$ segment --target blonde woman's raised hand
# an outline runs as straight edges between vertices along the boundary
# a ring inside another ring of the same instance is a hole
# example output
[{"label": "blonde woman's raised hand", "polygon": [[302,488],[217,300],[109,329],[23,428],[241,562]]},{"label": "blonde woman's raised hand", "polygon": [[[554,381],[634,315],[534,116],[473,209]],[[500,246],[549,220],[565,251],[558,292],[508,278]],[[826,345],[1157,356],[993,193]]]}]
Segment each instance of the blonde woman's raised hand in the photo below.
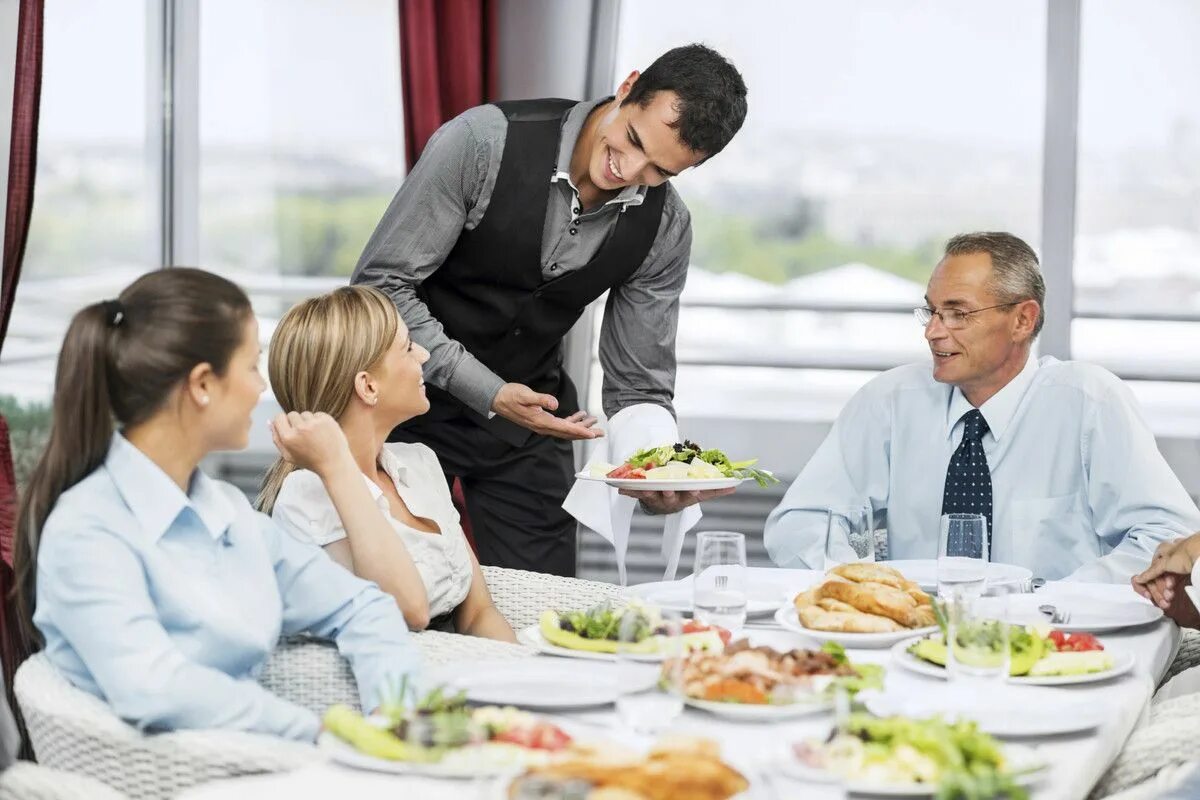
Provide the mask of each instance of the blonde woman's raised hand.
[{"label": "blonde woman's raised hand", "polygon": [[323,412],[289,412],[277,415],[271,422],[272,437],[275,445],[284,459],[303,469],[308,469],[324,477],[333,471],[348,464],[353,465],[353,459],[344,433],[335,419]]}]

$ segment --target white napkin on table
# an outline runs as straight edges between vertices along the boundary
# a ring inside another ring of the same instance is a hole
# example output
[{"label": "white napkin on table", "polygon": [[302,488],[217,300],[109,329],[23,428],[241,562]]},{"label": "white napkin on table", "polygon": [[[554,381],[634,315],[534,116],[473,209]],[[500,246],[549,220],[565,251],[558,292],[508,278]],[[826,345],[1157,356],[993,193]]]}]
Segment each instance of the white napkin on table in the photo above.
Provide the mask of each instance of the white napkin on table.
[{"label": "white napkin on table", "polygon": [[[599,463],[621,464],[638,449],[679,441],[677,422],[665,408],[651,404],[637,404],[623,409],[609,420],[605,437],[593,440],[594,448],[589,455],[588,464]],[[635,500],[618,494],[617,490],[601,482],[577,480],[562,506],[584,526],[596,532],[614,546],[621,586],[627,583],[625,560]],[[693,505],[680,512],[665,516],[661,551],[667,562],[663,580],[674,580],[685,534],[700,520],[702,513],[698,505]]]}]

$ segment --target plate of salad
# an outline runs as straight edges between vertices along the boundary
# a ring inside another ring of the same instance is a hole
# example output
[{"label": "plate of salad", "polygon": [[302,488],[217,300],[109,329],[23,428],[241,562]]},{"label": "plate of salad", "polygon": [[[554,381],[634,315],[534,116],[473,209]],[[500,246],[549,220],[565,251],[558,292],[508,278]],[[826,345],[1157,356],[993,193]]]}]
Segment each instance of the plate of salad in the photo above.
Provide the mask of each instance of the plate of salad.
[{"label": "plate of salad", "polygon": [[601,481],[613,487],[650,491],[691,491],[733,488],[748,480],[754,480],[759,486],[766,487],[779,481],[771,472],[756,468],[757,459],[734,461],[719,449],[705,449],[690,441],[686,441],[645,448],[634,453],[622,464],[593,463],[576,475],[576,479]]},{"label": "plate of salad", "polygon": [[369,717],[346,706],[332,706],[325,714],[318,745],[333,760],[344,765],[370,771],[454,778],[467,778],[513,774],[529,767],[547,764],[571,747],[572,737],[556,725],[527,712],[494,706],[468,707],[465,693],[450,694],[439,687],[414,700],[404,687]]},{"label": "plate of salad", "polygon": [[[608,602],[585,610],[558,611],[548,610],[543,612],[537,625],[530,626],[517,633],[519,641],[545,654],[584,659],[614,661],[624,630],[631,659],[653,662],[661,661],[669,655],[672,645],[669,629],[656,608],[646,605],[634,598],[623,604]],[[721,650],[730,637],[730,631],[687,620],[679,633],[685,649]]]},{"label": "plate of salad", "polygon": [[[1101,641],[1089,633],[1069,633],[1058,630],[1046,631],[1038,626],[1011,626],[1009,631],[1010,649],[1010,683],[1046,686],[1069,685],[1104,681],[1124,674],[1134,667],[1135,660],[1131,652],[1108,652]],[[906,669],[933,677],[946,678],[947,651],[945,636],[941,632],[895,644],[892,650],[893,659]]]},{"label": "plate of salad", "polygon": [[911,797],[952,797],[961,800],[990,800],[997,797],[1025,800],[1030,796],[1026,788],[1049,766],[1030,748],[1002,744],[970,722],[946,722],[940,718],[916,719],[904,717],[875,718],[865,714],[851,714],[844,727],[822,741],[806,741],[793,745],[794,759],[784,760],[783,771],[792,777],[812,781],[842,781],[847,791],[878,796]]},{"label": "plate of salad", "polygon": [[[818,650],[802,649],[779,650],[768,646],[753,646],[743,638],[729,645],[723,652],[694,651],[682,656],[679,668],[685,703],[718,716],[744,721],[771,722],[830,710],[833,706],[835,690],[840,686],[852,695],[865,688],[880,689],[883,684],[884,667],[873,664],[852,664],[839,644],[827,643]],[[676,664],[669,660],[662,666],[664,678],[675,672]]]}]

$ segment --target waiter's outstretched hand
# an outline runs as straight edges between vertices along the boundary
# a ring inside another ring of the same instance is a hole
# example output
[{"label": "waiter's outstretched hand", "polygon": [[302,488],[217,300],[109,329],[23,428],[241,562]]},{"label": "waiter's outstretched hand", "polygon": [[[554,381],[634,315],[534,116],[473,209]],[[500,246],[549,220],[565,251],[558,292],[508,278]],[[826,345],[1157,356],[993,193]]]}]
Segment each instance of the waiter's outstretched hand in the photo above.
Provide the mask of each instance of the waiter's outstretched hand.
[{"label": "waiter's outstretched hand", "polygon": [[558,407],[558,401],[554,396],[537,392],[524,384],[506,383],[500,389],[493,402],[493,411],[503,417],[536,433],[562,439],[592,439],[602,437],[603,431],[595,427],[597,419],[582,410],[566,418],[555,417],[553,413]]}]

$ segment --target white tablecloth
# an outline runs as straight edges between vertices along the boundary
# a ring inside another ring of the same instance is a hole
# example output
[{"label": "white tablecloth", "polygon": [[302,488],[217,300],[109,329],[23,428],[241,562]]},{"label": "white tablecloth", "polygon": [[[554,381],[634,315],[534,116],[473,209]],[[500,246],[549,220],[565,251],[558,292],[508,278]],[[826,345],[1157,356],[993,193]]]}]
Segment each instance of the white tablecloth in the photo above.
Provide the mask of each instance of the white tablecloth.
[{"label": "white tablecloth", "polygon": [[[1088,733],[1021,741],[1035,749],[1051,767],[1032,792],[1035,800],[1083,800],[1120,751],[1132,730],[1147,712],[1152,692],[1172,659],[1180,641],[1178,627],[1166,621],[1102,636],[1108,649],[1133,653],[1137,667],[1124,677],[1095,684],[1041,690],[1048,694],[1069,693],[1087,698],[1107,709],[1104,725]],[[477,783],[378,775],[350,770],[331,763],[319,763],[296,773],[236,779],[209,784],[182,795],[187,800],[257,800],[278,797],[300,800],[335,797],[372,798],[418,797],[430,800],[468,800],[503,797],[498,787]],[[819,716],[770,725],[730,722],[688,708],[671,729],[708,736],[721,742],[724,754],[740,767],[760,768],[772,755],[779,755],[790,742],[822,736],[829,730],[830,718]],[[768,800],[799,796],[819,800],[843,797],[841,791],[774,776],[770,790],[760,783],[748,796]],[[561,719],[575,723],[575,730],[622,738],[612,709],[572,714]],[[895,667],[888,670],[888,690],[919,694],[937,692],[944,682]],[[793,581],[796,588],[811,584],[819,575],[809,571],[764,569],[751,580]],[[1062,590],[1089,592],[1106,599],[1138,599],[1131,589],[1121,586],[1072,584]],[[781,645],[799,642],[797,636],[769,625],[753,625],[746,630],[756,639]],[[887,664],[888,650],[853,650],[851,659]],[[1053,597],[1054,583],[1041,591]]]}]

